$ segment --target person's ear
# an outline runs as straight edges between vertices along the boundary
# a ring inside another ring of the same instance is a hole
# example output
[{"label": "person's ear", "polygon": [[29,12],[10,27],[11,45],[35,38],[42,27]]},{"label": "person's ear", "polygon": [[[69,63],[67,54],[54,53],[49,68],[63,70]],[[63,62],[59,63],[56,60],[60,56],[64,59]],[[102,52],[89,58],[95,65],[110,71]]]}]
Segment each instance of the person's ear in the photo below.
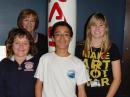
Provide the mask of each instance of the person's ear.
[{"label": "person's ear", "polygon": [[72,41],[72,37],[71,36],[70,41]]},{"label": "person's ear", "polygon": [[54,37],[53,35],[51,38],[53,42],[55,42]]}]

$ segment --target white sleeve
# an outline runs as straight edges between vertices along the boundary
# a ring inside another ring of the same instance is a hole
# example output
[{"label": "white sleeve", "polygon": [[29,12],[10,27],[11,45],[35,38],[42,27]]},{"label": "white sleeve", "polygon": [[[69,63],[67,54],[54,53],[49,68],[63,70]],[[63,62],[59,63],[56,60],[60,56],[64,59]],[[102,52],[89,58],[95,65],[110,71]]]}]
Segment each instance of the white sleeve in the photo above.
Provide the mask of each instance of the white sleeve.
[{"label": "white sleeve", "polygon": [[43,82],[44,78],[44,72],[43,72],[45,68],[44,67],[45,63],[44,65],[44,56],[42,56],[39,61],[39,63],[35,73],[34,76],[36,78]]},{"label": "white sleeve", "polygon": [[77,85],[80,85],[85,83],[89,81],[90,80],[89,77],[88,71],[87,71],[83,62],[81,60],[81,64],[80,62],[77,73],[77,78],[76,76],[77,80]]}]

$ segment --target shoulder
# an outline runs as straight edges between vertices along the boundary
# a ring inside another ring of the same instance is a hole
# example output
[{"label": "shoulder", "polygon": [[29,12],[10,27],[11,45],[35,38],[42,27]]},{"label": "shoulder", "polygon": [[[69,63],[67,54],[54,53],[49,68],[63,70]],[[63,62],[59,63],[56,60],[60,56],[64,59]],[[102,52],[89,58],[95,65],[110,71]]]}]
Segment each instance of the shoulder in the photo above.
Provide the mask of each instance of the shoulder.
[{"label": "shoulder", "polygon": [[38,39],[39,45],[42,43],[44,43],[44,45],[47,45],[47,41],[48,39],[46,38],[49,38],[45,35],[41,33],[38,33]]},{"label": "shoulder", "polygon": [[0,64],[7,64],[11,62],[11,60],[7,58],[4,58],[4,59],[0,61]]},{"label": "shoulder", "polygon": [[47,62],[52,62],[54,59],[54,55],[53,57],[52,53],[49,52],[49,53],[44,54],[41,56],[38,64],[40,67],[45,66],[49,63]]},{"label": "shoulder", "polygon": [[11,66],[12,62],[10,59],[6,58],[4,58],[4,59],[0,61],[0,69],[8,67],[9,68]]},{"label": "shoulder", "polygon": [[111,44],[110,52],[119,52],[118,46],[114,43]]},{"label": "shoulder", "polygon": [[112,43],[112,45],[110,49],[111,58],[112,60],[116,60],[121,59],[120,51],[119,50],[116,44],[114,43]]},{"label": "shoulder", "polygon": [[72,61],[76,63],[77,64],[82,65],[80,64],[84,64],[82,60],[76,56],[72,55]]},{"label": "shoulder", "polygon": [[43,54],[40,58],[40,60],[46,59],[50,59],[54,57],[52,52],[50,52]]},{"label": "shoulder", "polygon": [[38,33],[38,38],[46,38],[46,35],[42,34],[43,33]]},{"label": "shoulder", "polygon": [[115,48],[118,49],[117,45],[114,43],[112,43],[111,48]]}]

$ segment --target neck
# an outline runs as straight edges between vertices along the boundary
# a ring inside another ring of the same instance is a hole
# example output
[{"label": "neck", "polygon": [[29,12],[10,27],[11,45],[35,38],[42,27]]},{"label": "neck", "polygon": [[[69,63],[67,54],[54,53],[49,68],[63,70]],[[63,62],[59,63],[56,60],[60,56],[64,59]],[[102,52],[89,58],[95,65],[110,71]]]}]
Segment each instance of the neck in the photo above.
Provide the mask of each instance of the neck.
[{"label": "neck", "polygon": [[65,57],[69,56],[71,54],[67,51],[63,50],[56,50],[55,52],[58,56]]},{"label": "neck", "polygon": [[93,39],[91,44],[93,48],[94,47],[97,48],[101,47],[102,43],[102,39]]},{"label": "neck", "polygon": [[22,62],[26,59],[25,55],[24,57],[20,57],[14,56],[14,58],[18,63],[19,65],[23,63]]},{"label": "neck", "polygon": [[34,30],[34,32],[31,32],[31,34],[33,38],[35,43],[37,42],[37,34]]}]

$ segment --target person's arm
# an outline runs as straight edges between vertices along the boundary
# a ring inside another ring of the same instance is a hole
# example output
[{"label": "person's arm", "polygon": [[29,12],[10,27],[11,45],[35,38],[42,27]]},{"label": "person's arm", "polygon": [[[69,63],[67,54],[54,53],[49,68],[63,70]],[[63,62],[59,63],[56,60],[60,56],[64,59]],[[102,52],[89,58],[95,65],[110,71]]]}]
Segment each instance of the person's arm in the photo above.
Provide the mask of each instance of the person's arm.
[{"label": "person's arm", "polygon": [[0,97],[5,97],[6,96],[5,85],[3,80],[0,75]]},{"label": "person's arm", "polygon": [[86,95],[85,88],[85,84],[81,84],[83,85],[78,85],[78,97],[88,97]]},{"label": "person's arm", "polygon": [[115,60],[117,61],[112,61],[112,68],[113,76],[113,80],[107,95],[106,97],[114,97],[114,96],[116,93],[120,85],[121,81],[121,69],[120,60]]},{"label": "person's arm", "polygon": [[[6,97],[6,88],[5,90],[6,86],[5,79],[5,74],[3,70],[2,71],[3,65],[2,67],[3,64],[1,62],[0,64],[0,97]],[[5,65],[6,64],[4,64],[4,65]]]},{"label": "person's arm", "polygon": [[38,78],[35,85],[35,97],[42,97],[43,86],[43,82],[41,82]]}]

